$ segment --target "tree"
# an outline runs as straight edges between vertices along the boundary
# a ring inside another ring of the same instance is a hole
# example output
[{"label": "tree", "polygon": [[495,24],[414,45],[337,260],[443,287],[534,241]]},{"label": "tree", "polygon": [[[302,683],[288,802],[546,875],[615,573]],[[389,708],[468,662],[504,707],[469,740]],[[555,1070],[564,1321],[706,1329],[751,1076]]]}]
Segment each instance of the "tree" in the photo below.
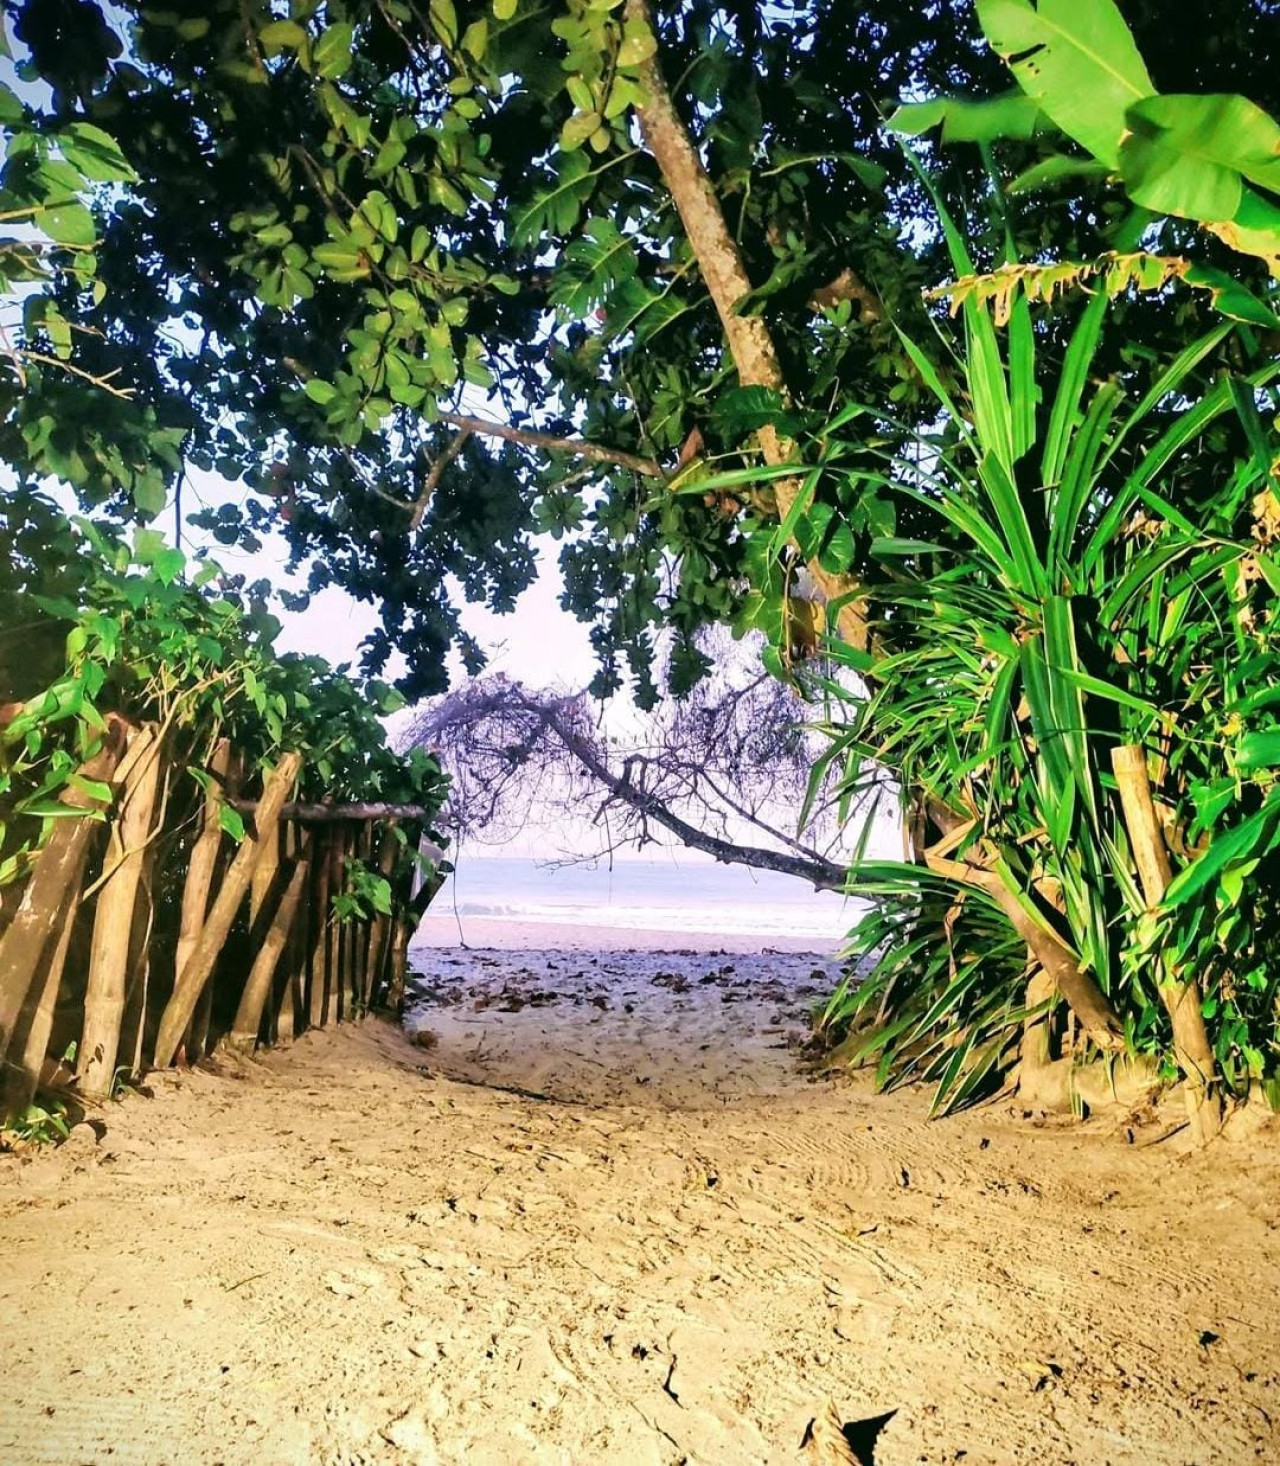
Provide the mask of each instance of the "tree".
[{"label": "tree", "polygon": [[[848,870],[848,812],[837,809],[834,776],[813,792],[809,781],[822,741],[805,720],[808,710],[782,682],[761,670],[755,642],[734,658],[721,643],[714,648],[715,672],[682,700],[666,700],[652,712],[626,719],[621,731],[609,730],[586,694],[532,691],[501,675],[476,679],[421,711],[411,727],[410,740],[439,758],[453,780],[442,820],[454,837],[499,844],[518,838],[529,827],[566,830],[566,839],[595,843],[565,859],[594,859],[619,849],[674,839],[717,860],[790,875],[822,889],[845,890]],[[797,811],[807,811],[797,831]]]},{"label": "tree", "polygon": [[[1028,961],[1042,969],[1097,1047],[1173,1051],[1186,1074],[1184,966],[1215,964],[1215,1064],[1236,1088],[1277,1068],[1266,978],[1242,1004],[1217,904],[1249,885],[1261,973],[1275,930],[1256,864],[1274,848],[1270,704],[1247,703],[1228,670],[1232,654],[1266,675],[1272,591],[1268,325],[1275,308],[1263,249],[1242,255],[1219,207],[1158,215],[1124,129],[1185,170],[1186,94],[1247,94],[1266,122],[1276,109],[1260,0],[1202,11],[1215,44],[1191,52],[1159,4],[1127,6],[1134,36],[1111,0],[984,3],[979,20],[1095,19],[1114,75],[1139,55],[1154,91],[1106,114],[1102,143],[1038,83],[1011,100],[1003,61],[984,49],[966,11],[816,1],[789,11],[687,0],[679,4],[334,4],[288,17],[224,2],[134,15],[128,61],[91,3],[28,3],[16,28],[56,95],[48,125],[114,129],[138,182],[105,200],[101,303],[62,270],[54,292],[62,318],[83,327],[74,380],[31,373],[10,414],[12,457],[28,475],[50,470],[50,444],[78,488],[104,496],[128,489],[119,439],[137,421],[156,461],[178,441],[189,462],[248,477],[264,496],[212,518],[228,536],[281,517],[319,584],[335,576],[388,612],[374,664],[397,639],[419,653],[413,687],[435,687],[451,622],[444,573],[502,604],[519,588],[532,525],[563,534],[568,602],[593,621],[603,692],[629,674],[651,701],[654,634],[665,623],[682,639],[671,682],[685,689],[707,672],[694,633],[713,620],[763,631],[769,667],[785,676],[815,633],[874,691],[838,746],[901,777],[930,894],[910,907],[895,957],[979,911],[1003,941],[918,1004],[920,1031],[885,1062],[918,1073],[919,1043],[952,1093],[970,1094],[1008,1062],[1012,1037],[1047,1031],[1020,985]],[[1163,892],[1139,891],[1138,832],[1109,752],[1121,732],[1166,796],[1182,868]],[[950,137],[983,140],[979,150],[898,152],[877,127],[877,99],[945,89],[973,104],[945,109]],[[138,411],[114,421],[79,409],[92,379],[120,369]],[[1270,174],[1231,121],[1219,167],[1266,188]],[[1028,205],[1002,185],[1034,165],[1058,189]],[[1091,153],[1064,171],[1041,113]],[[1160,1008],[1139,954],[1153,952],[1175,1002]],[[1085,309],[1053,288],[1092,279],[1107,285]],[[1139,566],[1152,586],[1143,622],[1128,620]],[[890,969],[882,1012],[920,991]],[[1194,269],[1227,279],[1205,295],[1182,289]],[[1027,79],[1013,30],[992,38]],[[970,711],[963,741],[947,721],[956,702]],[[1211,723],[1216,698],[1247,732]],[[944,325],[944,299],[963,315],[962,338]],[[176,345],[163,332],[176,311],[187,321]]]},{"label": "tree", "polygon": [[[662,6],[650,21],[641,7],[344,4],[285,18],[230,2],[124,9],[126,32],[86,0],[35,0],[8,7],[35,72],[54,89],[48,124],[101,126],[118,138],[138,179],[123,196],[104,196],[103,299],[93,302],[67,278],[58,290],[86,370],[118,371],[137,408],[108,415],[88,409],[79,384],[40,375],[20,410],[28,436],[7,442],[9,461],[63,474],[97,501],[135,489],[118,465],[138,460],[138,440],[170,435],[162,482],[178,494],[186,466],[217,470],[251,491],[202,517],[224,539],[282,526],[316,586],[335,581],[382,606],[384,627],[368,649],[375,670],[397,644],[413,667],[406,691],[438,690],[442,648],[459,633],[446,582],[506,609],[533,572],[530,529],[570,530],[562,556],[571,607],[593,622],[604,692],[629,675],[648,698],[654,633],[664,621],[688,639],[701,623],[747,614],[778,639],[777,606],[742,602],[747,559],[790,481],[752,480],[709,502],[667,491],[714,466],[755,463],[754,432],[788,443],[769,389],[814,412],[889,396],[904,434],[933,406],[895,327],[911,328],[942,370],[920,294],[945,269],[925,190],[879,123],[882,98],[1001,84],[966,9],[815,3],[782,12],[703,1]],[[891,529],[885,497],[861,493],[841,507],[849,535],[817,515],[817,581],[861,571],[871,537]],[[1112,219],[1062,203],[1011,222],[1020,248],[1098,254]],[[1243,70],[1261,102],[1274,84],[1252,49],[1259,6],[1238,3],[1228,24],[1216,10],[1217,69],[1237,87]],[[1142,336],[1157,358],[1185,337],[1174,301],[1144,316]],[[949,154],[940,184],[953,203],[982,192],[977,159]],[[519,441],[495,455],[474,428],[460,447],[457,417],[493,418]],[[1140,8],[1140,33],[1170,66],[1183,65],[1155,6]],[[1109,349],[1101,368],[1147,377],[1154,363]],[[705,670],[690,643],[670,667],[679,688]],[[1003,223],[978,216],[974,234],[993,256],[1002,248]],[[89,411],[92,452],[60,446]],[[491,395],[485,410],[457,410],[466,388]],[[159,509],[156,483],[137,499],[144,513]]]}]

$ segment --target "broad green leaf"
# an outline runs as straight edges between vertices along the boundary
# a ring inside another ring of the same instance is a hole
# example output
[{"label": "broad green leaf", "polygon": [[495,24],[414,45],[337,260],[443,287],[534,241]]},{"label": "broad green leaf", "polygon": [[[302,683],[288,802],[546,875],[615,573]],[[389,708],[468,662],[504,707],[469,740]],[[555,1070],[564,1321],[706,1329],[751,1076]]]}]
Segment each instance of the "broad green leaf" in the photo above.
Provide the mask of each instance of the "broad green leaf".
[{"label": "broad green leaf", "polygon": [[940,98],[920,103],[910,103],[899,106],[889,119],[889,127],[903,136],[918,137],[940,126],[942,143],[986,143],[1002,138],[1029,138],[1049,124],[1048,120],[1035,101],[1022,90],[1015,90],[997,97],[980,100],[961,98]]},{"label": "broad green leaf", "polygon": [[1245,734],[1237,742],[1235,755],[1237,767],[1245,773],[1260,769],[1280,767],[1280,730],[1268,730]]},{"label": "broad green leaf", "polygon": [[978,21],[992,46],[1010,66],[1022,88],[1061,130],[1110,167],[1117,167],[1128,109],[1156,91],[1115,0],[1005,0],[977,0]]},{"label": "broad green leaf", "polygon": [[1197,220],[1224,222],[1234,219],[1242,201],[1242,177],[1264,188],[1280,193],[1280,127],[1269,115],[1242,96],[1228,95],[1161,95],[1149,97],[1131,107],[1127,115],[1131,131],[1121,148],[1120,167],[1128,192],[1135,201],[1154,211]]}]

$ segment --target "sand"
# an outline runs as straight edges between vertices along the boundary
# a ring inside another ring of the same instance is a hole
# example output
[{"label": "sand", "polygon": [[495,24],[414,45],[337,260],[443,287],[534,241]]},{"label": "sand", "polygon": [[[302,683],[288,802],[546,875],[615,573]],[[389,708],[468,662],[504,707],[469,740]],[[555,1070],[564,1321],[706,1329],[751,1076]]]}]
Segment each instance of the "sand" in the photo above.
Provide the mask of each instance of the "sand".
[{"label": "sand", "polygon": [[1280,1264],[1280,1172],[1274,1123],[1247,1119],[1200,1156],[1160,1116],[1076,1125],[1027,1115],[1008,1102],[932,1124],[922,1095],[873,1096],[865,1083],[811,1079],[796,1051],[824,957],[440,949],[420,954],[419,1045],[379,1020],[316,1035],[232,1070],[153,1075],[149,1093],[108,1107],[58,1151],[0,1158],[0,1461],[19,1463],[254,1463],[667,1466],[840,1461],[832,1444],[800,1450],[808,1422],[832,1409],[851,1440],[845,1463],[1237,1463],[1280,1460],[1280,1359],[1275,1324]]}]

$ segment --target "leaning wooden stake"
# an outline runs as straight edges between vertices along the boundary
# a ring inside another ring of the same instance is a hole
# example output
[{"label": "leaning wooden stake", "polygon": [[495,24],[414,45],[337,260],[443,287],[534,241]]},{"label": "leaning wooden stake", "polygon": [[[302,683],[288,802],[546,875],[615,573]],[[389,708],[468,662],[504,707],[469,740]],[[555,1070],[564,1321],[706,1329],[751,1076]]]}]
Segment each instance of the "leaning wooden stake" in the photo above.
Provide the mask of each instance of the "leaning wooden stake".
[{"label": "leaning wooden stake", "polygon": [[273,829],[301,767],[300,754],[286,753],[270,776],[258,806],[254,830],[247,833],[229,867],[198,940],[182,970],[178,974],[173,993],[163,1015],[157,1037],[155,1061],[159,1068],[170,1064],[201,992],[212,974],[216,961],[247,891],[266,836]]},{"label": "leaning wooden stake", "polygon": [[108,1098],[113,1090],[123,1019],[136,904],[146,847],[153,833],[152,824],[161,767],[161,737],[157,725],[148,724],[132,732],[118,772],[119,804],[110,832],[102,879],[97,894],[81,1039],[78,1050],[77,1074],[81,1096],[96,1100]]},{"label": "leaning wooden stake", "polygon": [[30,990],[15,1032],[5,1068],[4,1082],[0,1087],[0,1117],[21,1114],[34,1100],[45,1062],[68,951],[80,906],[79,893],[68,904],[58,935],[46,955],[44,969]]},{"label": "leaning wooden stake", "polygon": [[[1175,1056],[1187,1080],[1187,1101],[1193,1129],[1202,1141],[1212,1138],[1222,1126],[1221,1100],[1216,1087],[1216,1063],[1203,1018],[1203,995],[1195,977],[1187,978],[1163,966],[1158,976],[1159,991],[1171,1019]],[[1145,750],[1137,744],[1113,748],[1111,756],[1130,844],[1148,908],[1159,905],[1172,879],[1172,870],[1152,797]]]},{"label": "leaning wooden stake", "polygon": [[[200,832],[192,847],[184,884],[174,968],[175,976],[182,971],[198,939],[208,912],[209,896],[221,852],[223,836],[220,810],[238,785],[238,761],[233,758],[230,741],[224,737],[214,745],[207,768],[210,779],[204,802]],[[206,1052],[211,1006],[211,989],[206,987],[189,1022],[184,1045],[186,1058],[192,1062]]]},{"label": "leaning wooden stake", "polygon": [[[49,943],[61,932],[67,911],[79,898],[86,856],[99,823],[87,818],[58,818],[38,857],[18,906],[0,940],[0,1058],[8,1064],[10,1041],[29,993],[40,972]],[[113,719],[105,747],[78,770],[79,779],[103,783],[113,776],[120,754],[126,725]],[[59,798],[71,809],[101,811],[104,803],[73,784]]]},{"label": "leaning wooden stake", "polygon": [[243,1053],[252,1052],[258,1039],[263,1013],[278,963],[289,941],[307,881],[309,862],[305,849],[294,865],[288,883],[263,938],[242,994],[232,1027],[226,1041],[228,1047]]}]

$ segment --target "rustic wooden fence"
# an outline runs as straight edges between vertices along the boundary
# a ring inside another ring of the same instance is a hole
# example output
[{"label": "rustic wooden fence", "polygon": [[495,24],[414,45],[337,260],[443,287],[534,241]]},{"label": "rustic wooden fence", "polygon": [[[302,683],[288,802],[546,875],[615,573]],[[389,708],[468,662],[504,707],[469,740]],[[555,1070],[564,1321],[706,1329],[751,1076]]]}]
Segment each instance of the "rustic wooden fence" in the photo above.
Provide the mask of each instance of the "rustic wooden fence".
[{"label": "rustic wooden fence", "polygon": [[440,882],[423,835],[432,811],[413,805],[301,803],[293,799],[302,759],[289,752],[248,785],[231,745],[221,740],[199,774],[202,796],[191,798],[192,781],[166,759],[163,729],[112,718],[102,750],[84,764],[60,798],[67,816],[55,820],[24,885],[0,904],[0,1119],[24,1114],[39,1089],[99,1102],[148,1069],[289,1041],[302,1032],[400,1006],[409,939]]}]

